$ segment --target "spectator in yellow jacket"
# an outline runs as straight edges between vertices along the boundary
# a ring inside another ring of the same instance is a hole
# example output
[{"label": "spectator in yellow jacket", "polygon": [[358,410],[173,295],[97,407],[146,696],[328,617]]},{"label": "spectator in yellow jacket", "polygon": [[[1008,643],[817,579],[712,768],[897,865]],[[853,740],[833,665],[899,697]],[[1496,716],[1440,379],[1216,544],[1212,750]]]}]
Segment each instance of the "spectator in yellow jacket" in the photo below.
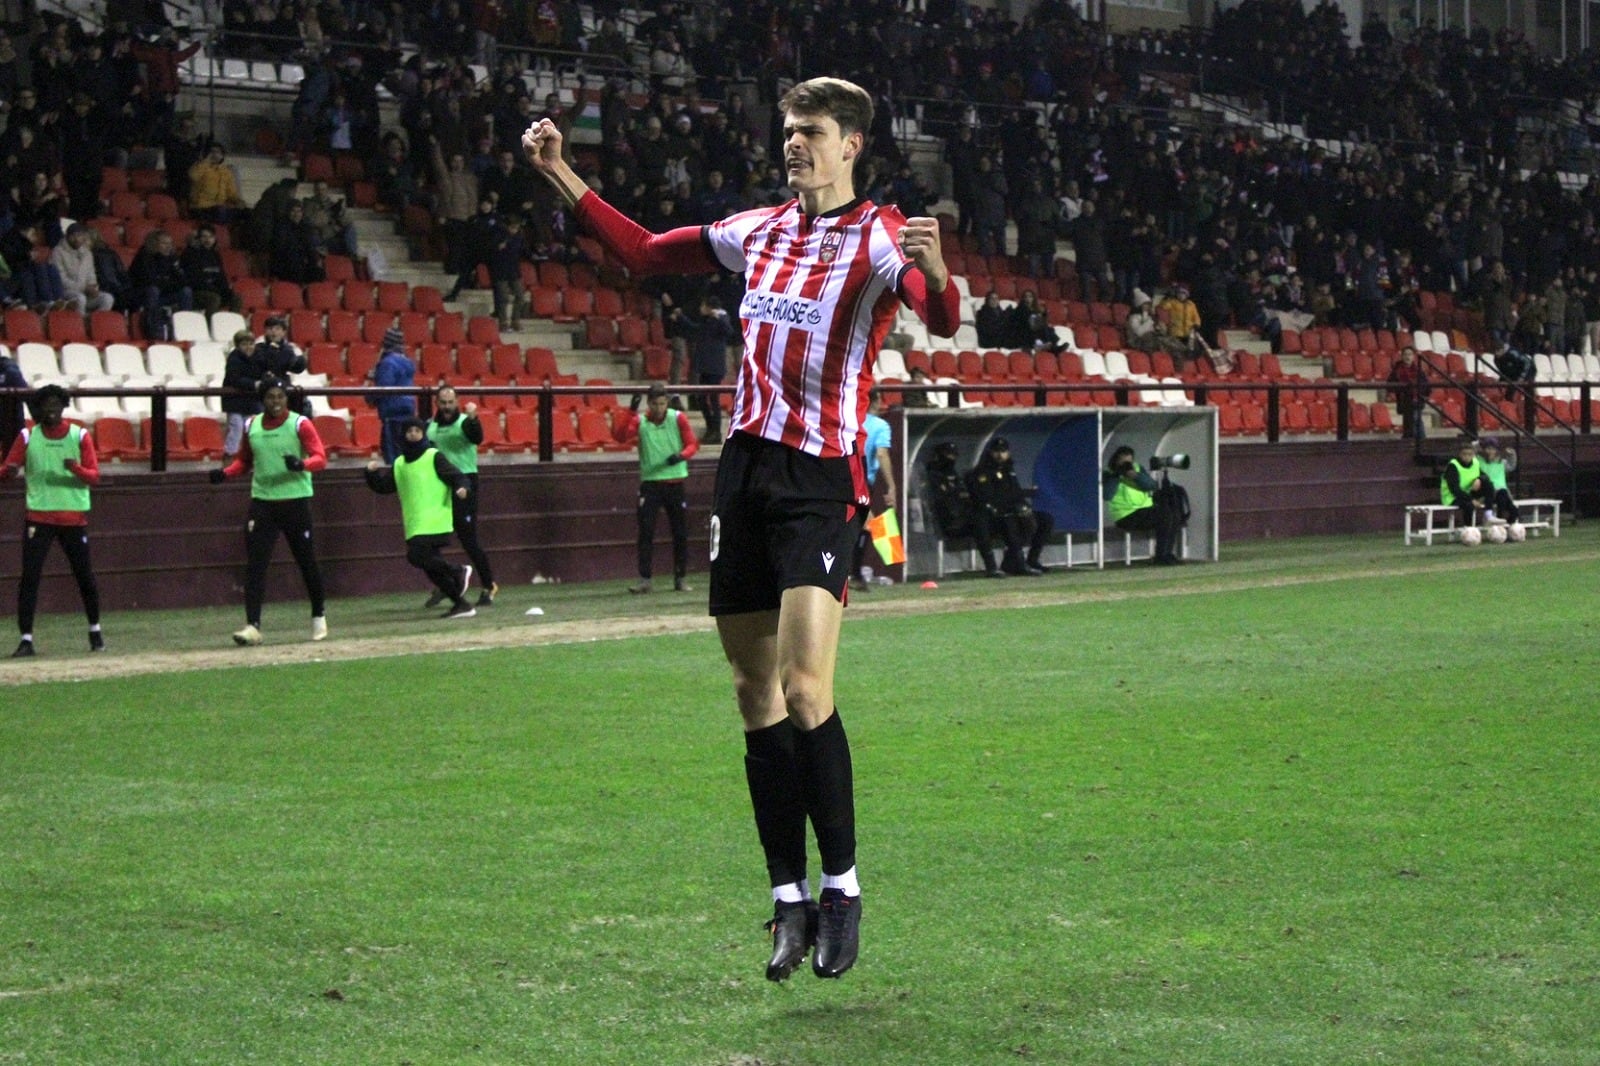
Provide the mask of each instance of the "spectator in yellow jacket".
[{"label": "spectator in yellow jacket", "polygon": [[225,152],[220,144],[212,142],[201,160],[193,165],[189,170],[190,186],[189,206],[194,217],[221,223],[229,223],[245,204],[240,194],[233,168],[224,162]]}]

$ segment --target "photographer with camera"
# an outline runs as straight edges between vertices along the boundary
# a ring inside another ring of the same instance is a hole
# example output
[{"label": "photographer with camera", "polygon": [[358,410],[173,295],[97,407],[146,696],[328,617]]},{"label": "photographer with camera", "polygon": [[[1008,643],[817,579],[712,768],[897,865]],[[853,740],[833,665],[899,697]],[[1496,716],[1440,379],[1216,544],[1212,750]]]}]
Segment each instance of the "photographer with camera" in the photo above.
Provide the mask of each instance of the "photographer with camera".
[{"label": "photographer with camera", "polygon": [[[1127,531],[1153,532],[1155,537],[1154,562],[1158,565],[1178,565],[1184,561],[1176,552],[1180,532],[1186,520],[1185,507],[1175,488],[1157,483],[1136,460],[1134,450],[1126,445],[1116,449],[1103,476],[1103,497],[1107,504],[1107,513],[1118,528]],[[1163,465],[1178,469],[1188,468],[1188,457],[1179,455],[1167,460],[1151,458],[1152,469],[1160,469]]]},{"label": "photographer with camera", "polygon": [[967,488],[972,500],[976,526],[982,531],[982,542],[987,543],[992,532],[1000,532],[1006,543],[1006,552],[998,572],[989,565],[990,577],[1003,573],[1021,576],[1039,576],[1045,572],[1039,564],[1042,548],[1054,528],[1051,516],[1042,512],[1035,512],[1029,499],[1030,491],[1018,482],[1006,437],[998,437],[992,439],[966,479]]}]

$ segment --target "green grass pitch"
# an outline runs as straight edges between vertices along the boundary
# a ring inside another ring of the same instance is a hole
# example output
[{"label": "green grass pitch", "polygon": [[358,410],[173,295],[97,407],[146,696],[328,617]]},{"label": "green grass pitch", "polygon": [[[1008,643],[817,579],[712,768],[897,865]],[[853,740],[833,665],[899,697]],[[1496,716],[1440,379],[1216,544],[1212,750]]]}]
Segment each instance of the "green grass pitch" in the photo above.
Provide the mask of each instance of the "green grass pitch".
[{"label": "green grass pitch", "polygon": [[[864,898],[862,963],[841,981],[764,982],[766,883],[745,796],[736,718],[715,637],[703,628],[645,638],[0,688],[0,1064],[689,1064],[697,1066],[884,1064],[1592,1064],[1600,1062],[1600,773],[1596,769],[1596,542],[1577,526],[1559,541],[1496,549],[1400,549],[1372,538],[1242,547],[1216,566],[1047,577],[1069,602],[982,610],[985,582],[953,582],[940,613],[857,612],[845,629],[837,692],[855,752]],[[540,591],[552,611],[638,612],[617,586]],[[383,602],[335,606],[335,631],[411,632]],[[113,653],[159,642],[152,622],[112,617]],[[199,614],[205,641],[216,642],[234,615]],[[42,626],[76,645],[80,622],[56,615]],[[874,591],[874,606],[920,592]]]}]

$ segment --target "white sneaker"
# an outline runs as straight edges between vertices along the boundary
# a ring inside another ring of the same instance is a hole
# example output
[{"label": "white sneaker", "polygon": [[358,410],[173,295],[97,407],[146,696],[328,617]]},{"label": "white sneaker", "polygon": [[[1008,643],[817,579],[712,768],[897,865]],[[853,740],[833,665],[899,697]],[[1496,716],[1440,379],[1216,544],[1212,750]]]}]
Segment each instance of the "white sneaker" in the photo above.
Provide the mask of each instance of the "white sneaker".
[{"label": "white sneaker", "polygon": [[328,635],[328,628],[325,616],[317,616],[312,619],[310,640],[315,641],[323,641]]},{"label": "white sneaker", "polygon": [[235,643],[240,646],[258,645],[262,643],[262,634],[256,626],[247,623],[243,628],[233,633],[232,638]]}]

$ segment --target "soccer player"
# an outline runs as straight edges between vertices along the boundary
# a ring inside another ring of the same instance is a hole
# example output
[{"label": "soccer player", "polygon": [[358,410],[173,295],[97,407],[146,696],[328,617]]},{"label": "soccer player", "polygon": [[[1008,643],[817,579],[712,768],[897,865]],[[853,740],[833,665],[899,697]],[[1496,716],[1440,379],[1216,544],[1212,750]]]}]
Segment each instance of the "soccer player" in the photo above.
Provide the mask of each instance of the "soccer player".
[{"label": "soccer player", "polygon": [[[719,462],[710,532],[710,606],[731,671],[746,742],[746,775],[775,904],[767,978],[784,981],[811,951],[814,974],[838,978],[857,961],[861,909],[850,749],[834,700],[834,674],[850,558],[870,501],[863,468],[863,422],[875,359],[901,301],[912,307],[935,335],[953,336],[959,322],[958,297],[941,255],[937,220],[905,217],[857,196],[853,177],[874,113],[870,95],[849,81],[819,77],[794,86],[781,100],[786,178],[797,198],[781,206],[742,212],[703,227],[683,227],[654,236],[596,196],[562,157],[562,134],[548,118],[533,124],[522,137],[525,154],[590,231],[634,273],[702,273],[724,268],[744,274],[747,291],[739,311],[744,343],[729,436]],[[819,900],[812,901],[806,867],[808,816],[817,837],[823,877]]]},{"label": "soccer player", "polygon": [[369,488],[380,494],[397,494],[400,499],[408,562],[425,573],[435,585],[442,598],[449,598],[453,605],[443,618],[458,619],[474,617],[477,611],[465,598],[473,572],[472,565],[456,566],[446,562],[441,555],[453,529],[453,502],[465,501],[470,487],[464,474],[444,456],[427,434],[427,423],[413,417],[400,428],[401,453],[390,468],[374,459],[367,464],[365,476]]},{"label": "soccer player", "polygon": [[644,417],[638,411],[639,398],[636,393],[628,416],[618,416],[612,434],[620,443],[637,444],[641,479],[637,509],[637,562],[640,581],[628,590],[635,594],[648,594],[652,588],[654,530],[658,513],[665,509],[673,543],[674,591],[691,591],[686,582],[688,555],[685,485],[688,474],[687,460],[699,451],[699,443],[684,412],[670,410],[666,386],[658,381],[649,387]]},{"label": "soccer player", "polygon": [[44,564],[52,542],[59,542],[71,568],[89,624],[88,640],[91,651],[104,651],[105,645],[100,624],[97,583],[91,567],[87,525],[91,488],[99,484],[100,475],[92,439],[83,427],[64,421],[63,413],[71,397],[61,386],[49,384],[37,390],[30,401],[37,425],[18,434],[0,467],[0,480],[11,478],[21,469],[26,481],[26,507],[21,580],[19,584],[17,614],[21,638],[13,658],[30,657],[35,654],[32,632]]},{"label": "soccer player", "polygon": [[311,419],[289,410],[287,385],[280,377],[263,377],[258,386],[263,412],[248,421],[239,453],[227,465],[209,472],[213,485],[249,472],[251,479],[251,501],[247,522],[246,625],[231,636],[240,647],[262,643],[261,623],[267,573],[278,535],[283,535],[298,566],[311,603],[311,641],[322,641],[328,636],[324,588],[314,550],[311,505],[313,473],[326,469],[326,452]]},{"label": "soccer player", "polygon": [[[478,539],[478,447],[484,439],[482,425],[476,415],[477,404],[460,405],[455,388],[445,385],[436,390],[435,417],[426,425],[426,436],[467,480],[468,493],[465,497],[453,496],[453,532],[476,569],[480,585],[477,607],[491,606],[498,591],[489,560]],[[425,604],[434,608],[446,598],[444,592],[436,591]]]}]

